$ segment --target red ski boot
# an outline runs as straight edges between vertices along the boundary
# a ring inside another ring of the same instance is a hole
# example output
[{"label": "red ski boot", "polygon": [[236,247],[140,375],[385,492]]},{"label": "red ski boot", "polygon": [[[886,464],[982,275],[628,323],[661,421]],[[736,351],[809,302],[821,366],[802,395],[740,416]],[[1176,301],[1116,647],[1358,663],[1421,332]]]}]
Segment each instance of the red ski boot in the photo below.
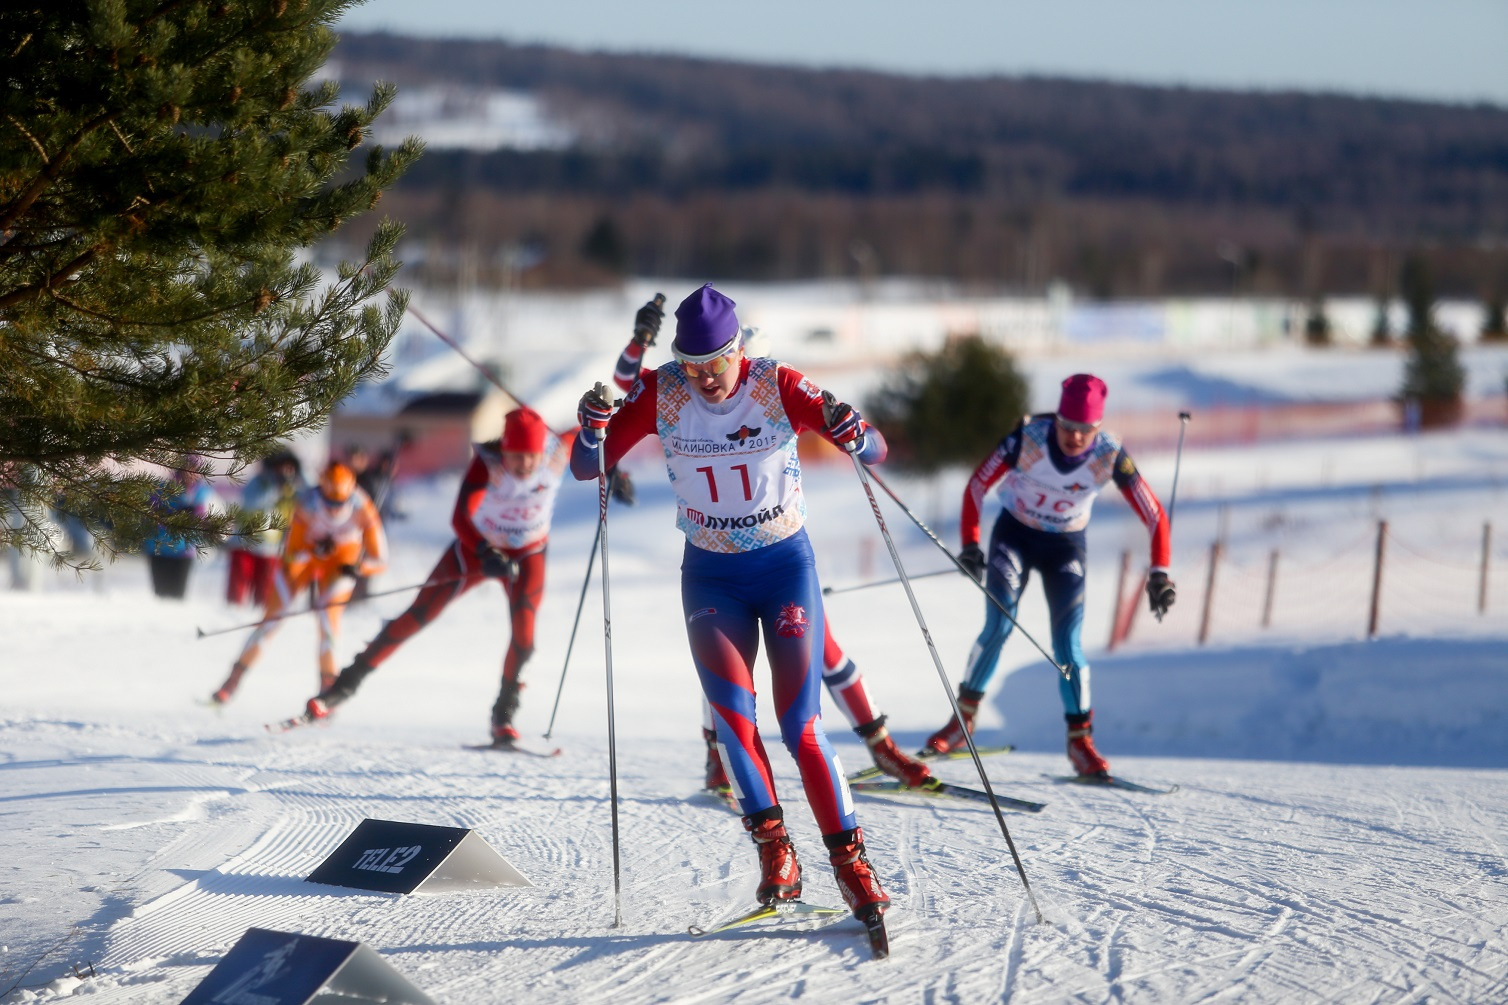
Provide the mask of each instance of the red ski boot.
[{"label": "red ski boot", "polygon": [[783,811],[778,805],[742,819],[759,851],[761,880],[755,896],[758,902],[765,905],[784,900],[794,900],[800,897],[802,890],[801,872],[796,853],[783,824]]},{"label": "red ski boot", "polygon": [[1109,763],[1097,752],[1092,739],[1092,721],[1093,715],[1092,711],[1081,716],[1069,715],[1065,717],[1068,723],[1067,738],[1067,755],[1077,774],[1082,777],[1104,779],[1110,776]]},{"label": "red ski boot", "polygon": [[866,921],[883,913],[890,902],[867,858],[861,828],[856,828],[823,837],[828,850],[836,881],[845,903],[859,920]]},{"label": "red ski boot", "polygon": [[973,725],[983,693],[962,689],[958,698],[958,704],[962,717],[962,723],[957,715],[950,719],[949,723],[929,737],[921,753],[943,754],[952,751],[966,748],[965,730],[971,736]]},{"label": "red ski boot", "polygon": [[882,716],[871,723],[857,728],[856,732],[864,739],[875,765],[884,773],[901,781],[903,785],[914,788],[922,786],[932,778],[930,770],[924,765],[901,752],[883,723],[886,717]]}]

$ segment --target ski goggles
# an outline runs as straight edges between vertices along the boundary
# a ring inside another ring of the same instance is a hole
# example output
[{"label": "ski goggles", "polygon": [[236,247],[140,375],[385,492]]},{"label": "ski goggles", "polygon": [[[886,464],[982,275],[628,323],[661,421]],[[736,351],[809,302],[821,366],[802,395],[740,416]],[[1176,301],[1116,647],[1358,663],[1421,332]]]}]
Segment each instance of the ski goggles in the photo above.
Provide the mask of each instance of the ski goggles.
[{"label": "ski goggles", "polygon": [[736,357],[736,353],[731,352],[704,362],[694,362],[682,361],[682,366],[687,376],[693,379],[701,379],[719,376],[728,371],[734,364]]},{"label": "ski goggles", "polygon": [[1058,425],[1070,432],[1085,435],[1095,433],[1100,427],[1101,423],[1086,423],[1066,419],[1059,415],[1054,418]]}]

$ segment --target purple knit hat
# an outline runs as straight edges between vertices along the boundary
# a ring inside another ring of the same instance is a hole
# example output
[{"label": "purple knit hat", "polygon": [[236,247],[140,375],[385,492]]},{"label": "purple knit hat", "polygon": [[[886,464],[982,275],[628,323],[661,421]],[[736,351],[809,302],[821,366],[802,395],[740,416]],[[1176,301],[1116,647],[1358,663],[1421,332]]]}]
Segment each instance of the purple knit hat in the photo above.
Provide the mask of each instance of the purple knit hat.
[{"label": "purple knit hat", "polygon": [[728,352],[739,335],[739,322],[734,312],[735,302],[716,291],[709,282],[686,298],[676,310],[676,333],[671,350],[677,359],[690,362],[704,362]]}]

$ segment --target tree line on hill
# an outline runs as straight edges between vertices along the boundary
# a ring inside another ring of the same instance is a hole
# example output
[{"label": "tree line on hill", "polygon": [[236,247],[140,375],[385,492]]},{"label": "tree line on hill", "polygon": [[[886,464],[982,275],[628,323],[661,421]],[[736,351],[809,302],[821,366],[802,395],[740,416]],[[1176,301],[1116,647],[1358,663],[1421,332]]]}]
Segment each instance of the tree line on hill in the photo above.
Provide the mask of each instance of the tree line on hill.
[{"label": "tree line on hill", "polygon": [[1062,279],[1091,297],[1134,297],[1192,293],[1395,296],[1404,257],[1425,254],[1443,294],[1502,302],[1508,282],[1508,108],[1306,93],[1249,93],[1032,78],[945,78],[767,66],[668,56],[591,53],[505,43],[347,33],[334,58],[344,79],[527,91],[578,137],[568,149],[475,151],[432,148],[389,195],[384,207],[404,220],[431,273],[558,286],[602,282],[627,273],[763,279],[905,275],[945,278],[1031,292]]}]

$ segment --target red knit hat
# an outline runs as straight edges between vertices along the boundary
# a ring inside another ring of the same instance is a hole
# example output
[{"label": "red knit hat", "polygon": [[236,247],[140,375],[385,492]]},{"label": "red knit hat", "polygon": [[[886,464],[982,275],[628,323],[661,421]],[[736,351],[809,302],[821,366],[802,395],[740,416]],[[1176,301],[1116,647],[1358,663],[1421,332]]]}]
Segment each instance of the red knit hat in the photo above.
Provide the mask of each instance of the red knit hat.
[{"label": "red knit hat", "polygon": [[535,411],[527,407],[520,407],[506,414],[502,443],[502,450],[523,453],[542,453],[545,449],[549,430],[543,418]]},{"label": "red knit hat", "polygon": [[1107,386],[1100,378],[1087,374],[1074,374],[1062,382],[1062,392],[1057,410],[1058,416],[1071,422],[1097,424],[1102,422]]}]

